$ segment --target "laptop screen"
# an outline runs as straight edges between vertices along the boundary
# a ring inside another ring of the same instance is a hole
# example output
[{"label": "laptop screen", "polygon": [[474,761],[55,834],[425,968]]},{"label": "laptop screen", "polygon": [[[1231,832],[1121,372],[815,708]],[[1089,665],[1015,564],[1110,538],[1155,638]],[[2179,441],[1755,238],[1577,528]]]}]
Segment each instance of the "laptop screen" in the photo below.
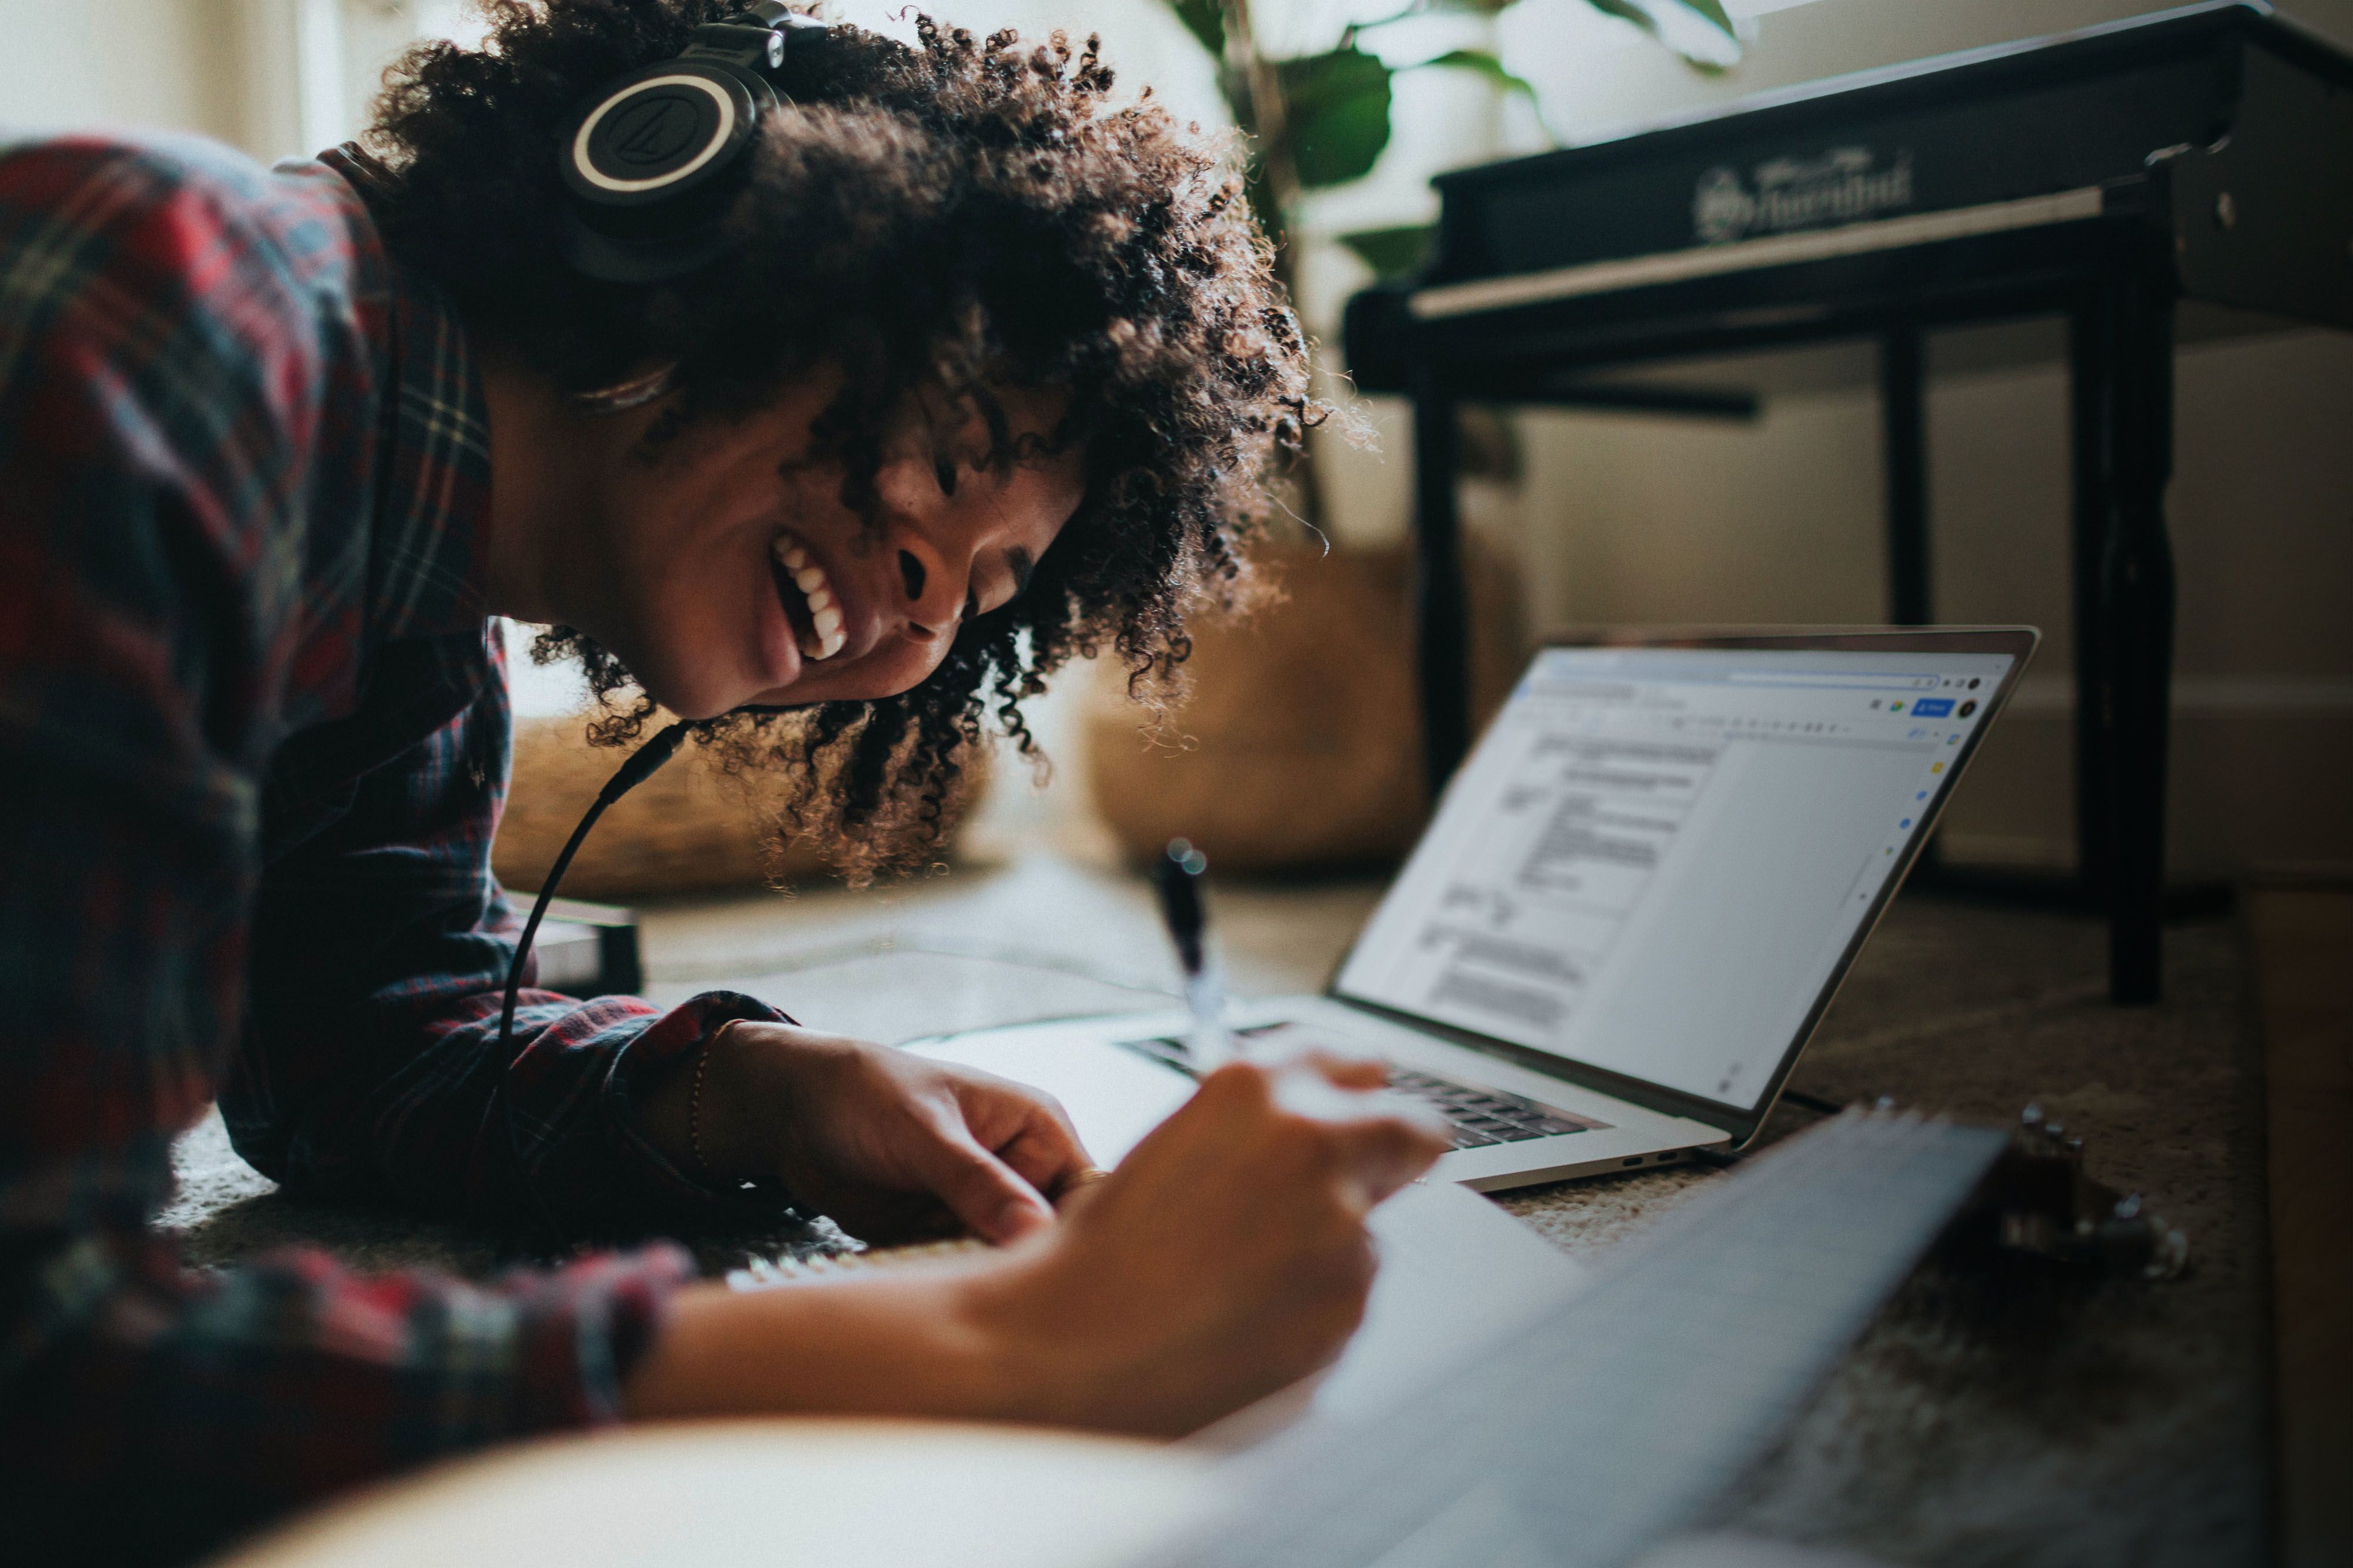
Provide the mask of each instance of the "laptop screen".
[{"label": "laptop screen", "polygon": [[1558,648],[1542,651],[1446,793],[1439,813],[1342,968],[1335,993],[1742,1110],[1755,1109],[1967,752],[2016,658],[2002,653],[1648,647]]}]

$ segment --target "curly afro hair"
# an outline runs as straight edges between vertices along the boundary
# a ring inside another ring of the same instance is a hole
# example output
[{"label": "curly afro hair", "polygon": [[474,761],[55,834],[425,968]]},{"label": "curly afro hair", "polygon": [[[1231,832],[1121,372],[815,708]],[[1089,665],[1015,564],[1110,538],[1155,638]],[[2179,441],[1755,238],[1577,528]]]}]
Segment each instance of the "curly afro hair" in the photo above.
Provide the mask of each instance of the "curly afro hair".
[{"label": "curly afro hair", "polygon": [[[609,78],[681,52],[694,26],[733,12],[724,0],[488,0],[485,46],[419,45],[391,71],[366,146],[392,177],[375,204],[393,254],[442,288],[469,324],[576,394],[613,385],[652,363],[673,365],[670,430],[755,410],[811,373],[840,374],[840,391],[815,427],[819,458],[842,463],[845,503],[872,517],[884,431],[913,395],[945,396],[982,415],[1001,465],[1021,458],[989,389],[1016,386],[1060,392],[1068,412],[1051,445],[1084,451],[1086,498],[1018,600],[965,624],[931,679],[892,700],[723,716],[696,729],[728,770],[783,774],[785,833],[820,836],[852,872],[913,863],[934,845],[963,765],[992,721],[1036,762],[1018,704],[1071,658],[1114,654],[1139,696],[1166,688],[1186,654],[1185,616],[1242,597],[1250,579],[1240,545],[1267,518],[1269,469],[1319,411],[1307,394],[1306,347],[1226,151],[1151,100],[1115,109],[1097,43],[976,37],[919,18],[914,47],[842,26],[792,51],[719,258],[683,279],[644,287],[592,281],[563,264],[557,148],[584,100]],[[539,657],[579,656],[607,711],[591,732],[607,744],[634,739],[654,711],[615,658],[573,629],[556,627],[540,640]]]}]

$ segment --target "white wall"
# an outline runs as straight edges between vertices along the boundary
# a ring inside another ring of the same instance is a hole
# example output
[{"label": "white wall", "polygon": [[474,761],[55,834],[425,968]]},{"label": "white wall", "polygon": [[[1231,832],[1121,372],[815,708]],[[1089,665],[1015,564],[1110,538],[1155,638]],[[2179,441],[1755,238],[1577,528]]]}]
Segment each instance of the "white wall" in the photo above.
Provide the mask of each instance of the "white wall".
[{"label": "white wall", "polygon": [[55,0],[0,0],[0,126],[11,131],[47,131],[107,123],[131,123],[198,132],[225,139],[237,137],[243,72],[235,42],[241,22],[239,0],[167,0],[126,12],[123,8]]},{"label": "white wall", "polygon": [[21,132],[126,126],[193,132],[231,143],[263,162],[319,150],[356,133],[385,65],[421,31],[466,24],[461,0],[150,0],[130,11],[72,0],[0,0],[0,127]]}]

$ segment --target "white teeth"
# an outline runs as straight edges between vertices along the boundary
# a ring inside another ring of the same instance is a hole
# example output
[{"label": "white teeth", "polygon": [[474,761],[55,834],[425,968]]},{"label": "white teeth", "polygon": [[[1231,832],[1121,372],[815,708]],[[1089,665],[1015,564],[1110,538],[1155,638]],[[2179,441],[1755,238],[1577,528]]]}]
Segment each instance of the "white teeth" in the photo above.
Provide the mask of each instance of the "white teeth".
[{"label": "white teeth", "polygon": [[842,615],[826,573],[809,556],[804,546],[788,535],[781,535],[772,543],[772,552],[806,600],[814,633],[797,639],[804,657],[812,660],[827,659],[840,652],[846,642]]}]

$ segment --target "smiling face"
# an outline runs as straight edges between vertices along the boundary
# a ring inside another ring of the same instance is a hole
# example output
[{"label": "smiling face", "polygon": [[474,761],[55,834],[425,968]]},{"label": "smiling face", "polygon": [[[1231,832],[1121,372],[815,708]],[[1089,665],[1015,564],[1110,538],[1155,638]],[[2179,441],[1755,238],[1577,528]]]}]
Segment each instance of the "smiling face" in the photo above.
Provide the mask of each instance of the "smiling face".
[{"label": "smiling face", "polygon": [[[812,424],[830,404],[832,385],[792,391],[769,409],[736,421],[708,421],[610,471],[597,507],[605,567],[578,625],[624,662],[650,696],[683,718],[708,718],[746,704],[780,705],[887,698],[917,686],[940,665],[964,622],[1008,604],[1080,504],[1085,486],[1083,455],[1076,449],[1039,455],[1005,468],[988,467],[988,429],[977,414],[920,403],[890,426],[875,481],[877,507],[871,520],[843,503],[839,460],[809,461]],[[1058,398],[1008,389],[996,395],[1014,436],[1045,442],[1061,414]]]}]

